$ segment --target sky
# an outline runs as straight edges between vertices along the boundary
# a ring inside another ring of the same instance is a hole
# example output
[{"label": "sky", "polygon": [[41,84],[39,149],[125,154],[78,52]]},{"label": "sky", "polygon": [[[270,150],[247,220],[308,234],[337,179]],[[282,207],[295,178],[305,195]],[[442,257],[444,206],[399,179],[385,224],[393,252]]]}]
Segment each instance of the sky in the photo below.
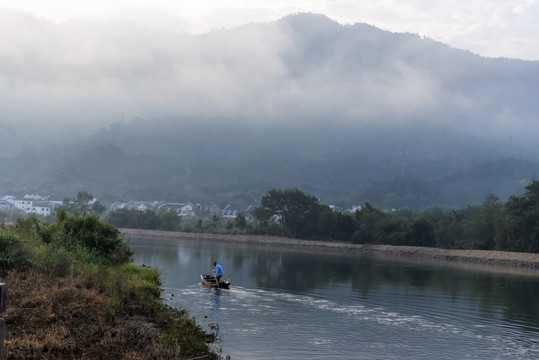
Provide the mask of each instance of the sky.
[{"label": "sky", "polygon": [[408,32],[431,38],[458,48],[469,50],[482,56],[515,58],[539,61],[539,0],[379,0],[375,1],[369,0],[229,0],[225,1],[205,0],[102,0],[84,1],[62,0],[0,0],[0,9],[16,9],[31,13],[41,18],[61,23],[77,20],[97,22],[122,19],[132,21],[145,26],[177,33],[199,34],[215,30],[226,29],[252,22],[270,22],[296,12],[307,12],[323,14],[342,24],[366,23],[393,32]]}]

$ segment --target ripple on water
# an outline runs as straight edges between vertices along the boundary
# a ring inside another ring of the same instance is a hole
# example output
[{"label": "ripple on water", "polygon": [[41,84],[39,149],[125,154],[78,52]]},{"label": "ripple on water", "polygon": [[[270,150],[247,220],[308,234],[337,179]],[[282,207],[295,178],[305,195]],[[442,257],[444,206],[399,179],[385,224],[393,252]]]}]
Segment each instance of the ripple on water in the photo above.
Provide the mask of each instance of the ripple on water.
[{"label": "ripple on water", "polygon": [[[358,351],[367,359],[395,359],[399,358],[418,359],[524,359],[539,358],[539,344],[528,339],[519,341],[521,329],[513,324],[500,324],[498,314],[492,314],[488,317],[478,317],[474,309],[445,308],[437,303],[445,303],[448,299],[422,294],[415,297],[408,295],[408,304],[387,297],[376,303],[358,300],[346,301],[316,297],[311,294],[297,294],[259,289],[255,290],[239,287],[229,290],[216,290],[195,285],[184,288],[167,288],[165,292],[175,295],[167,300],[168,304],[185,306],[203,327],[210,323],[218,322],[220,326],[224,352],[238,359],[248,348],[249,358],[268,359],[290,359],[297,358],[324,359],[331,353],[335,359],[347,359],[358,358]],[[462,300],[452,299],[457,303]]]}]

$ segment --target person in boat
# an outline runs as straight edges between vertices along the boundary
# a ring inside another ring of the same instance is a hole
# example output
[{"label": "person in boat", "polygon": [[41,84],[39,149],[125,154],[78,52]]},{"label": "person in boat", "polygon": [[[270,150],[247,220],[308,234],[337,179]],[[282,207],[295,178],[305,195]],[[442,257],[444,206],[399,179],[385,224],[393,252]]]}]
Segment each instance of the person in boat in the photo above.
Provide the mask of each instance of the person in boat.
[{"label": "person in boat", "polygon": [[214,269],[214,274],[216,278],[218,283],[220,282],[221,278],[223,275],[224,274],[222,266],[218,264],[218,263],[214,261],[213,263]]}]

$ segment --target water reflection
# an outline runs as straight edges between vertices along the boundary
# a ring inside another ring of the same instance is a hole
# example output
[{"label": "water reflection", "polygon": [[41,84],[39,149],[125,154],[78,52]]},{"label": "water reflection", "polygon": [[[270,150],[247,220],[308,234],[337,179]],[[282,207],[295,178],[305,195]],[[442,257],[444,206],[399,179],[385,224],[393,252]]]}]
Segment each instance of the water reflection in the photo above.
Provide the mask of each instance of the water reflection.
[{"label": "water reflection", "polygon": [[[453,348],[463,346],[462,353],[467,356],[464,349],[468,342],[470,353],[479,358],[495,353],[492,342],[511,348],[512,354],[520,352],[525,355],[512,358],[530,358],[529,353],[537,355],[539,327],[539,277],[536,272],[528,275],[470,270],[469,266],[432,262],[416,262],[365,256],[350,256],[328,253],[324,254],[267,247],[242,246],[216,242],[194,241],[148,240],[132,240],[136,253],[136,263],[158,266],[166,272],[165,286],[177,294],[174,298],[200,318],[206,317],[214,323],[228,322],[228,341],[238,341],[232,345],[238,351],[253,344],[240,344],[251,336],[261,336],[266,331],[270,332],[283,347],[290,342],[290,349],[301,349],[314,358],[312,347],[321,350],[320,359],[329,348],[335,353],[351,354],[357,351],[357,342],[370,349],[371,354],[391,354],[392,347],[397,355],[403,346],[408,346],[411,354],[417,354],[417,347],[426,351],[425,358],[434,358],[417,338],[426,337],[432,342],[433,352],[437,348]],[[199,275],[211,271],[211,262],[217,258],[225,270],[225,277],[232,275],[231,290],[201,288]],[[305,331],[303,342],[312,341],[311,347],[302,348],[290,335],[301,337]],[[286,334],[274,334],[276,329],[286,329]],[[235,327],[236,337],[232,334],[231,326]],[[259,340],[271,341],[263,337]]]},{"label": "water reflection", "polygon": [[212,313],[214,317],[217,317],[219,315],[221,304],[221,290],[219,289],[214,289],[213,304],[213,311]]},{"label": "water reflection", "polygon": [[428,294],[435,290],[442,293],[446,299],[455,301],[465,296],[470,305],[486,316],[497,312],[499,308],[503,309],[503,318],[538,332],[539,316],[539,277],[518,277],[501,273],[475,273],[441,265],[435,266],[425,266],[418,263],[403,264],[372,257],[321,256],[317,254],[284,252],[251,253],[240,266],[246,265],[256,282],[257,287],[268,289],[282,289],[287,291],[305,293],[327,288],[336,283],[348,283],[364,299],[368,299],[370,294],[388,287],[404,292],[413,291],[419,294]]}]

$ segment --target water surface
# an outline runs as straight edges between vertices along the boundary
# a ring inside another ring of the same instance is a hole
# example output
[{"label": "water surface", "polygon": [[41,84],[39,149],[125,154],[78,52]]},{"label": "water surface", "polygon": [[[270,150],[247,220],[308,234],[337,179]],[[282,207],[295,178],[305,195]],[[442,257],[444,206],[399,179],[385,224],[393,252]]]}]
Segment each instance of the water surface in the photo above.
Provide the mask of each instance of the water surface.
[{"label": "water surface", "polygon": [[[218,345],[224,355],[230,355],[232,359],[534,359],[539,358],[539,276],[533,274],[487,271],[461,266],[449,266],[442,262],[418,263],[381,258],[351,256],[248,245],[243,245],[206,241],[138,238],[130,240],[137,265],[145,264],[163,270],[164,301],[173,306],[186,308],[205,330],[217,333],[222,341]],[[211,273],[211,263],[215,260],[224,266],[225,277],[231,276],[231,290],[206,288],[200,285],[200,273]]]}]

